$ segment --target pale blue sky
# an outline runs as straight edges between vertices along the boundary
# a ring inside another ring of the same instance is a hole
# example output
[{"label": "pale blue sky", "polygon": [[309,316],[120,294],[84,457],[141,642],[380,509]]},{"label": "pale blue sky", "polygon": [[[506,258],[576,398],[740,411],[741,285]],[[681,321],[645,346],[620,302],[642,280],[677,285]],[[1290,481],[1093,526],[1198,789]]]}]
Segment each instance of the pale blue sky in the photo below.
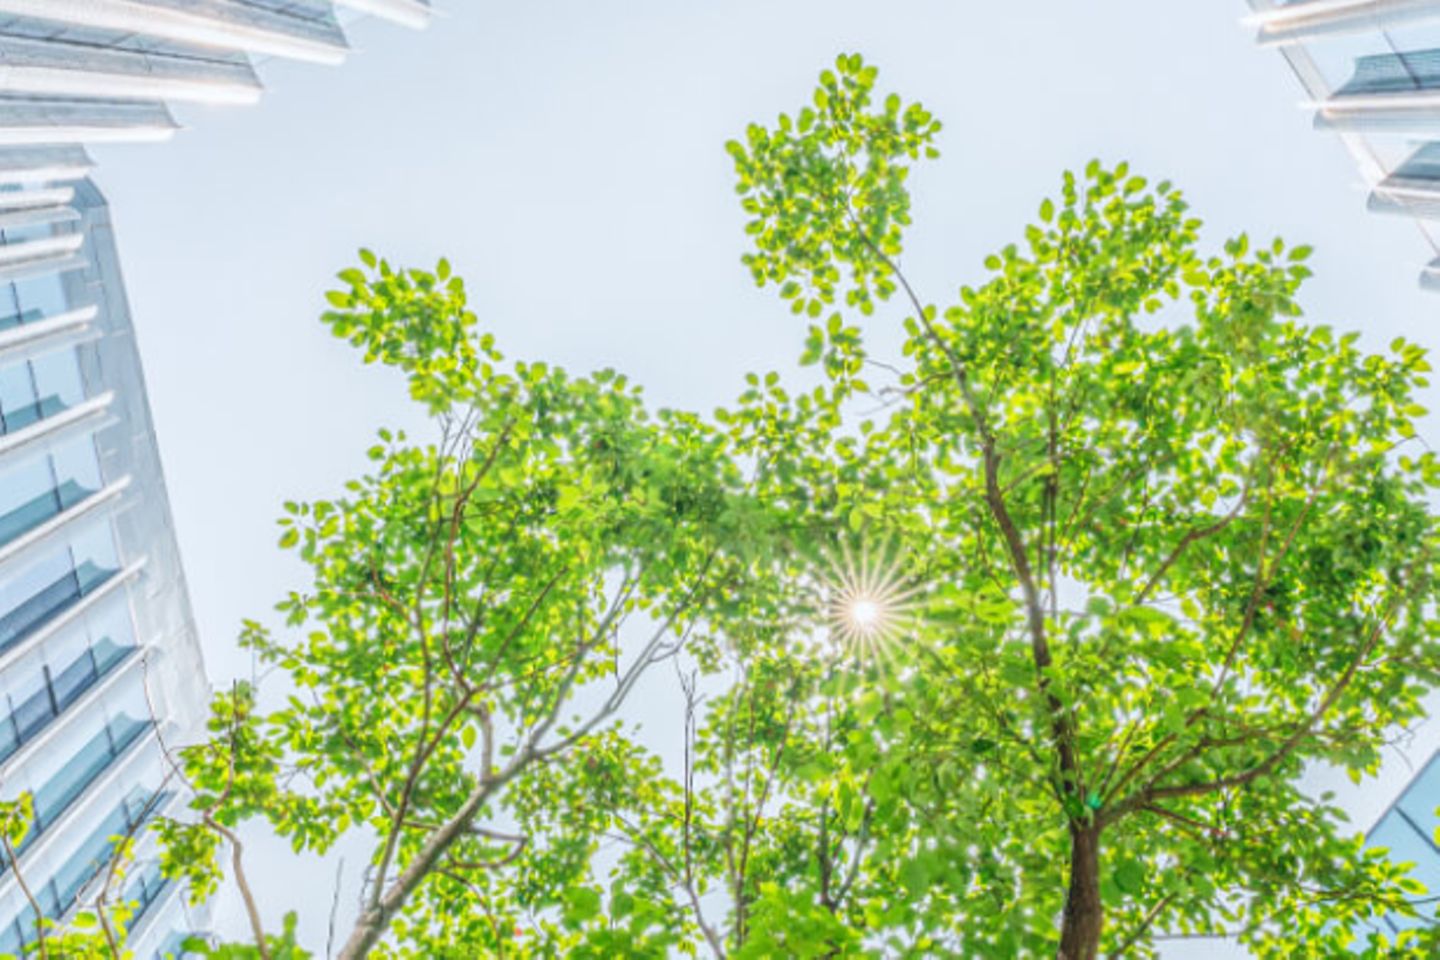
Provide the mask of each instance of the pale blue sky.
[{"label": "pale blue sky", "polygon": [[[423,34],[365,21],[352,30],[357,53],[340,69],[269,62],[261,69],[269,91],[258,108],[181,111],[186,128],[171,145],[99,149],[99,182],[110,199],[194,605],[214,680],[249,672],[232,643],[240,617],[263,615],[303,572],[273,548],[280,501],[330,495],[363,467],[362,453],[379,424],[412,422],[398,381],[368,369],[316,322],[327,280],[365,244],[400,262],[428,263],[443,254],[468,278],[477,311],[511,355],[546,359],[580,370],[612,364],[646,385],[653,404],[708,409],[731,398],[746,370],[790,367],[804,332],[769,292],[756,291],[737,260],[744,246],[723,142],[750,121],[796,106],[837,51],[861,51],[882,69],[881,84],[924,102],[946,122],[943,158],[915,175],[917,214],[906,265],[932,301],[977,277],[984,253],[1011,240],[1064,170],[1099,155],[1183,186],[1216,244],[1238,229],[1317,245],[1307,307],[1313,320],[1360,329],[1375,348],[1399,333],[1433,346],[1438,299],[1414,286],[1426,251],[1412,224],[1367,215],[1357,175],[1339,142],[1312,130],[1297,87],[1278,55],[1252,46],[1240,0],[1053,0],[992,4],[938,0],[533,0],[522,5],[440,0],[444,14]],[[330,897],[313,894],[307,930],[322,930]],[[288,885],[267,891],[276,914],[294,893]]]}]

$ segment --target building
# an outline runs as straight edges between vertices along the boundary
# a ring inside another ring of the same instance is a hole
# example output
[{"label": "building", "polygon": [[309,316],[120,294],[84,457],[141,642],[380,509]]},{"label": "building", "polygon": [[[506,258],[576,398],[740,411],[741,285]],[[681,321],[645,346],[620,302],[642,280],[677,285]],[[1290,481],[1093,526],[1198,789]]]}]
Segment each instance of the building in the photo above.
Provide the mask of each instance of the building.
[{"label": "building", "polygon": [[1424,288],[1440,291],[1440,138],[1440,0],[1249,0],[1260,43],[1275,47],[1289,63],[1313,107],[1316,128],[1337,133],[1354,157],[1368,192],[1368,207],[1375,212],[1412,219],[1429,260],[1419,279]]},{"label": "building", "polygon": [[123,893],[142,907],[131,928],[131,946],[141,960],[165,956],[189,933],[208,930],[209,917],[186,907],[178,889],[161,877],[142,827],[151,817],[184,804],[184,789],[164,750],[193,736],[204,717],[209,690],[189,605],[106,203],[90,180],[86,143],[163,140],[177,129],[166,102],[252,103],[262,92],[251,58],[284,57],[333,65],[346,56],[343,23],[357,15],[373,15],[419,27],[428,19],[428,0],[308,0],[0,0],[0,800],[33,795],[35,824],[11,857],[0,852],[0,955],[17,952],[36,936],[36,911],[61,922],[81,903],[91,903],[110,861],[115,838],[133,833],[140,841]]},{"label": "building", "polygon": [[1440,847],[1435,843],[1440,826],[1440,753],[1437,753],[1415,777],[1367,835],[1371,845],[1387,848],[1393,860],[1415,864],[1411,875],[1424,884],[1430,893],[1424,897],[1417,917],[1404,917],[1396,913],[1383,918],[1377,928],[1391,937],[1404,930],[1433,925],[1437,923],[1433,896],[1440,888]]}]

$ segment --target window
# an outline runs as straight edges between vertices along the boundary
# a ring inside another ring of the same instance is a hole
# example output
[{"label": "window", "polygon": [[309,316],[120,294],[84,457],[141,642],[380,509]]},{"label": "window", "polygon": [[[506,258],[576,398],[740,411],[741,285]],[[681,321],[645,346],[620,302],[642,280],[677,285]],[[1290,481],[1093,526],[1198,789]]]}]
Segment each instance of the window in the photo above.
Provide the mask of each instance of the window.
[{"label": "window", "polygon": [[65,291],[63,278],[60,273],[49,273],[0,284],[0,331],[62,314],[70,308]]},{"label": "window", "polygon": [[50,455],[55,483],[55,489],[62,509],[69,508],[99,490],[102,485],[102,477],[93,437],[86,435],[57,447]]},{"label": "window", "polygon": [[13,685],[0,698],[0,761],[7,759],[42,732],[58,717],[139,650],[130,627],[127,606],[123,603],[108,603],[102,613],[93,614],[51,640],[27,662],[21,662],[8,672]]},{"label": "window", "polygon": [[[51,887],[57,905],[67,906],[96,873],[105,866],[113,846],[112,838],[126,834],[133,826],[124,801],[112,810],[89,835],[86,841],[66,862],[47,886]],[[33,920],[28,929],[29,936],[33,936]]]},{"label": "window", "polygon": [[68,545],[52,551],[10,577],[0,578],[0,652],[14,646],[32,631],[63,611],[104,583],[115,574],[119,563],[109,523],[101,523],[72,536]]},{"label": "window", "polygon": [[18,853],[29,849],[38,838],[46,833],[104,772],[138,740],[150,724],[123,714],[109,724],[75,753],[61,769],[33,794],[34,822],[18,849]]},{"label": "window", "polygon": [[[1437,754],[1407,788],[1391,810],[1383,817],[1367,838],[1369,846],[1385,848],[1392,862],[1413,864],[1411,876],[1427,887],[1429,897],[1440,893],[1440,847],[1435,843],[1440,821],[1436,808],[1440,801],[1440,754]],[[1392,913],[1378,921],[1381,931],[1392,934],[1434,922],[1430,911],[1422,909],[1419,917],[1405,917]]]},{"label": "window", "polygon": [[13,432],[83,401],[85,392],[75,349],[54,351],[0,368],[0,434]]},{"label": "window", "polygon": [[1354,76],[1337,92],[1337,96],[1388,93],[1430,89],[1440,86],[1440,50],[1422,50],[1411,52],[1387,53],[1365,56],[1356,59]]},{"label": "window", "polygon": [[47,417],[83,401],[85,395],[76,352],[72,349],[55,351],[30,359],[41,417]]},{"label": "window", "polygon": [[67,443],[49,453],[31,458],[0,474],[0,544],[9,542],[96,492],[101,486],[100,471],[92,437],[86,436]]},{"label": "window", "polygon": [[78,595],[78,586],[74,579],[73,561],[67,548],[54,552],[29,565],[12,577],[0,579],[0,650],[10,647],[31,630]]},{"label": "window", "polygon": [[168,885],[169,881],[162,876],[158,862],[153,861],[133,867],[132,880],[125,890],[123,900],[134,905],[134,912],[129,922],[132,927],[162,895]]},{"label": "window", "polygon": [[55,489],[50,456],[44,455],[21,463],[0,474],[0,543],[7,543],[58,513],[60,509]]},{"label": "window", "polygon": [[13,432],[26,426],[38,419],[36,407],[36,392],[29,362],[23,361],[0,368],[0,425],[5,433]]},{"label": "window", "polygon": [[[21,322],[32,322],[36,319],[58,315],[69,309],[62,276],[58,273],[51,273],[19,280],[12,285],[17,303]],[[0,297],[0,305],[5,302]]]}]

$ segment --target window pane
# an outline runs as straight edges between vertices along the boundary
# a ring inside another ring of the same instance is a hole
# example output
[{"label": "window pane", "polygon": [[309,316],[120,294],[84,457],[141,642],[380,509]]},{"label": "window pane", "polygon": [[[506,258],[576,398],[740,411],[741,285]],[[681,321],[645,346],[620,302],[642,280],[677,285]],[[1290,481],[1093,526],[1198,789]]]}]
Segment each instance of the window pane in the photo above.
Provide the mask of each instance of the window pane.
[{"label": "window pane", "polygon": [[0,543],[9,542],[59,512],[59,503],[53,488],[53,476],[49,457],[41,455],[0,473]]},{"label": "window pane", "polygon": [[123,807],[118,807],[105,818],[87,838],[86,842],[79,848],[56,874],[54,882],[60,901],[69,903],[108,860],[112,849],[112,837],[125,834],[128,829]]},{"label": "window pane", "polygon": [[65,765],[62,769],[34,793],[34,809],[36,826],[21,845],[24,850],[43,830],[47,830],[114,759],[115,753],[108,733],[103,731],[85,744]]},{"label": "window pane", "polygon": [[1398,805],[1413,821],[1422,827],[1427,827],[1433,830],[1437,825],[1437,807],[1440,807],[1440,754],[1438,754],[1406,790]]},{"label": "window pane", "polygon": [[[61,274],[53,273],[17,281],[14,285],[15,296],[23,322],[31,322],[36,319],[57,315],[66,311],[68,307]],[[0,304],[7,302],[0,296]]]},{"label": "window pane", "polygon": [[71,548],[74,559],[74,567],[81,593],[87,593],[108,579],[118,569],[119,563],[112,531],[108,523],[99,523],[82,532],[71,541]]},{"label": "window pane", "polygon": [[18,733],[11,718],[7,717],[0,721],[0,761],[7,759],[17,751],[20,745]]},{"label": "window pane", "polygon": [[[1388,848],[1391,861],[1399,863],[1414,863],[1411,876],[1426,886],[1430,896],[1440,892],[1440,858],[1423,835],[1418,832],[1400,816],[1392,813],[1373,831],[1369,839],[1370,846]],[[1391,914],[1387,919],[1398,929],[1410,929],[1425,923],[1422,910],[1421,918],[1406,918]]]},{"label": "window pane", "polygon": [[12,645],[33,627],[64,606],[78,594],[78,584],[72,569],[69,549],[60,549],[44,557],[10,577],[0,578],[0,651]]},{"label": "window pane", "polygon": [[68,508],[101,488],[102,479],[93,437],[84,436],[58,447],[51,456],[55,478],[58,483],[57,491],[62,508]]},{"label": "window pane", "polygon": [[52,674],[53,697],[58,710],[63,711],[95,683],[100,674],[91,651],[86,650],[81,656],[58,672]]},{"label": "window pane", "polygon": [[52,236],[52,225],[47,223],[34,223],[10,227],[3,230],[3,238],[6,243],[18,243]]},{"label": "window pane", "polygon": [[19,742],[28,742],[53,719],[55,715],[48,685],[43,685],[39,689],[30,694],[25,700],[17,702],[14,710],[13,723]]},{"label": "window pane", "polygon": [[36,396],[29,364],[25,361],[0,367],[0,414],[4,417],[5,432],[12,432],[23,427],[35,419]]},{"label": "window pane", "polygon": [[34,358],[30,362],[34,374],[36,394],[41,417],[46,417],[80,403],[84,398],[84,389],[76,354],[73,348],[51,352]]},{"label": "window pane", "polygon": [[128,606],[120,596],[114,600],[105,602],[102,607],[87,618],[92,647],[97,666],[101,673],[107,672],[111,666],[135,650],[137,646],[135,639]]},{"label": "window pane", "polygon": [[31,630],[62,610],[82,594],[74,572],[66,571],[55,580],[18,605],[0,619],[0,650],[13,645]]},{"label": "window pane", "polygon": [[0,284],[0,331],[19,325],[23,321],[19,314],[21,312],[17,301],[15,284]]}]

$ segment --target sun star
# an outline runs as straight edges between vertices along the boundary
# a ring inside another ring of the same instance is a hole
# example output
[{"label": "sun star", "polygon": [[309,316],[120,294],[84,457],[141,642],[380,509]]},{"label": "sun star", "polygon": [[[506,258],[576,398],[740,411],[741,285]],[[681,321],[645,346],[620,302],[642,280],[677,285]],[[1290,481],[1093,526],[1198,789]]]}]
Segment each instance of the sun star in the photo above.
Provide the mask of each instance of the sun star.
[{"label": "sun star", "polygon": [[855,656],[887,658],[892,652],[892,646],[913,620],[911,599],[918,590],[907,587],[897,558],[889,556],[887,551],[872,551],[868,545],[861,547],[858,557],[847,547],[842,547],[838,557],[831,563],[824,582],[827,597],[827,612],[831,636]]}]

